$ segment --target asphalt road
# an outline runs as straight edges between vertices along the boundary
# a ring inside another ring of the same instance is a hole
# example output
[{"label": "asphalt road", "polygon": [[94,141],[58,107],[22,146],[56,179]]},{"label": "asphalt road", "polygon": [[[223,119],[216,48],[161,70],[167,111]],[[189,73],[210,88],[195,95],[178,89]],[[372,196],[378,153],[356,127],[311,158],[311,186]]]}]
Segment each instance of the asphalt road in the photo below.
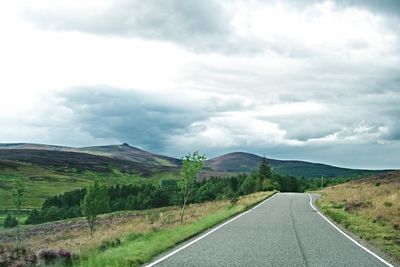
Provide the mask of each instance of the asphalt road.
[{"label": "asphalt road", "polygon": [[309,194],[291,193],[280,193],[261,205],[209,234],[205,237],[191,244],[183,249],[168,257],[177,248],[162,255],[157,259],[166,258],[153,266],[271,266],[349,266],[353,267],[382,266],[388,266],[355,244],[338,231],[310,207]]}]

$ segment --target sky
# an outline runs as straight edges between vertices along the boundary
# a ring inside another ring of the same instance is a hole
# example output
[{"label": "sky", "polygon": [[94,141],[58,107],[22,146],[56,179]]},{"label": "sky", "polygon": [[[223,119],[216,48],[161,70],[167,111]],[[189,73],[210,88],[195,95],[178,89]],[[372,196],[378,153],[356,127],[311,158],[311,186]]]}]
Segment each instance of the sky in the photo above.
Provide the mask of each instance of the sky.
[{"label": "sky", "polygon": [[191,151],[199,150],[210,158],[227,152],[244,151],[273,158],[306,160],[347,167],[375,169],[400,167],[400,0],[336,0],[332,1],[302,0],[265,1],[259,0],[148,0],[120,0],[78,1],[62,0],[24,1],[16,0],[0,2],[0,143],[27,142],[74,146],[86,146],[125,143],[154,152],[179,157]]}]

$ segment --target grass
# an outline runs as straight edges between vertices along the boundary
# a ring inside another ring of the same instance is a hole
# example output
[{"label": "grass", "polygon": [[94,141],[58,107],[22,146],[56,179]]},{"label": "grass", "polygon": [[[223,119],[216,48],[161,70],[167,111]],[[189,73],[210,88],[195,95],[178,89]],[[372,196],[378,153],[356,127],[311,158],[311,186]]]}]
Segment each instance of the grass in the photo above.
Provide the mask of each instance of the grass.
[{"label": "grass", "polygon": [[[86,221],[82,218],[61,221],[32,226],[22,226],[22,232],[24,237],[24,242],[31,254],[44,249],[65,249],[79,256],[79,260],[74,263],[78,266],[134,266],[150,260],[160,253],[232,216],[245,210],[273,194],[273,192],[261,192],[241,197],[234,206],[228,200],[221,200],[203,203],[192,204],[187,207],[183,225],[179,221],[180,208],[176,206],[148,210],[116,212],[100,216],[93,239],[90,236]],[[14,242],[15,230],[0,230],[0,243],[6,245]],[[100,248],[116,239],[121,240],[121,245],[114,247]],[[111,219],[112,223],[108,224]]]},{"label": "grass", "polygon": [[262,200],[273,194],[270,192],[268,193],[260,193],[255,195],[242,198],[237,205],[227,205],[226,201],[216,212],[207,212],[197,220],[193,221],[189,221],[182,225],[178,223],[170,227],[156,227],[147,232],[134,235],[130,234],[121,237],[122,245],[117,247],[111,248],[101,253],[97,250],[89,251],[78,264],[80,266],[137,266],[149,261],[156,256],[166,250],[173,247],[182,242],[205,230],[210,228],[219,223],[243,211]]},{"label": "grass", "polygon": [[112,173],[105,173],[90,171],[79,172],[73,168],[65,170],[61,172],[51,168],[45,168],[35,165],[24,163],[18,163],[10,167],[6,165],[0,167],[0,209],[10,209],[15,208],[12,199],[12,190],[17,179],[23,179],[26,185],[22,208],[26,209],[39,208],[47,197],[57,195],[69,191],[87,186],[94,181],[109,185],[116,184],[136,184],[151,183],[155,184],[159,183],[161,179],[175,177],[175,173],[169,173],[155,174],[151,177],[143,178],[136,174],[123,173],[114,167]]},{"label": "grass", "polygon": [[322,197],[317,202],[323,212],[335,221],[368,242],[384,251],[400,262],[400,178],[397,181],[383,182],[376,183],[376,181],[368,180],[357,182],[348,183],[327,188],[322,191]]}]

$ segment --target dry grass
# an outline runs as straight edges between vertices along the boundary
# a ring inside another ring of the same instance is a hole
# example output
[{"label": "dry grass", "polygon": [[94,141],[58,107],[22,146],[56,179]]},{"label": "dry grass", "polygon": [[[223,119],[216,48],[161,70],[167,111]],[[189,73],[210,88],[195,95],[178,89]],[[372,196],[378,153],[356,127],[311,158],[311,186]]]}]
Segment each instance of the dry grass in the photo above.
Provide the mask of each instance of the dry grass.
[{"label": "dry grass", "polygon": [[400,176],[397,182],[385,183],[381,181],[374,181],[369,180],[338,185],[328,188],[323,191],[325,193],[322,201],[338,205],[343,205],[347,211],[361,214],[372,220],[383,220],[395,226],[396,225],[400,226]]},{"label": "dry grass", "polygon": [[400,261],[400,172],[394,172],[383,175],[339,185],[337,185],[327,188],[322,191],[322,196],[318,203],[322,211],[333,219],[372,244],[391,255],[396,259]]},{"label": "dry grass", "polygon": [[[101,216],[93,238],[90,237],[89,231],[86,223],[83,218],[40,225],[30,227],[24,230],[24,241],[27,248],[31,251],[36,252],[43,249],[58,249],[62,248],[79,255],[84,254],[89,251],[99,247],[104,240],[111,240],[125,235],[131,233],[137,233],[144,234],[159,229],[167,229],[180,225],[179,218],[179,207],[167,207],[163,208],[140,211],[122,212],[113,213],[110,224],[110,215],[108,214]],[[196,204],[192,204],[188,206],[185,212],[184,223],[186,225],[231,206],[229,201],[223,200]],[[241,197],[235,206],[244,208],[265,199],[272,192],[260,192]],[[7,237],[0,233],[0,241],[6,246]],[[10,242],[13,233],[9,231]]]}]

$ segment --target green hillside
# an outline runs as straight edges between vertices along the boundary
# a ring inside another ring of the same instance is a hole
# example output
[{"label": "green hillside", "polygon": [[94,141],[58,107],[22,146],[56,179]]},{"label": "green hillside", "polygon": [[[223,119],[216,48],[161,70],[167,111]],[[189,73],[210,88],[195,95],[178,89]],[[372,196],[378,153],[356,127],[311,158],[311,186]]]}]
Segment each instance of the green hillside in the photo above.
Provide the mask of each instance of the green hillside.
[{"label": "green hillside", "polygon": [[144,177],[139,174],[122,172],[116,168],[111,168],[106,172],[102,172],[94,170],[79,170],[68,166],[61,169],[54,166],[43,167],[35,164],[6,160],[0,160],[0,209],[14,208],[12,197],[12,189],[16,180],[21,178],[25,181],[26,191],[24,198],[23,208],[33,208],[40,207],[43,202],[47,197],[56,195],[68,191],[84,187],[96,180],[103,184],[154,183],[158,183],[162,178],[175,176],[175,172],[168,172],[152,173],[150,176]]}]

